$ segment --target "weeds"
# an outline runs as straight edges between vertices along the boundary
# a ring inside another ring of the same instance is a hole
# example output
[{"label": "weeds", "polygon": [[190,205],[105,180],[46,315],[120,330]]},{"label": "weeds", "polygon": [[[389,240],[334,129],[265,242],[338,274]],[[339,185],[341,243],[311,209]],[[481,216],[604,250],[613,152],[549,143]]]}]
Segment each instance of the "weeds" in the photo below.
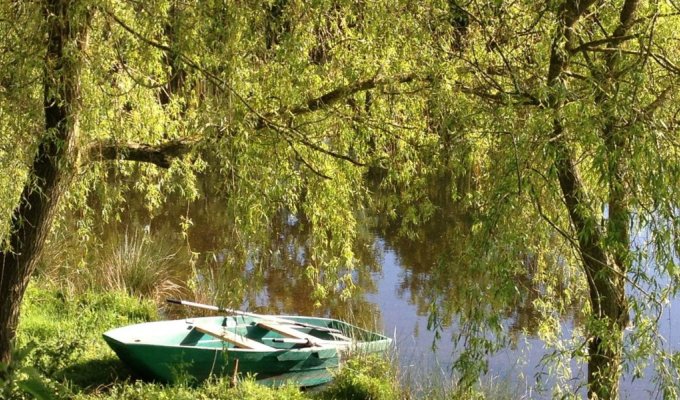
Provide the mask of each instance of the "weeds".
[{"label": "weeds", "polygon": [[159,300],[168,297],[175,297],[182,293],[182,282],[186,273],[177,268],[178,260],[178,254],[163,246],[161,241],[151,241],[146,234],[138,235],[136,232],[133,236],[125,235],[122,243],[112,245],[108,250],[104,252],[98,268],[94,275],[96,286],[104,289],[127,292],[131,295]]},{"label": "weeds", "polygon": [[[192,273],[189,267],[189,256],[183,252],[169,247],[164,240],[153,240],[148,232],[135,233],[114,238],[88,256],[86,260],[78,260],[71,257],[56,246],[49,246],[50,263],[41,262],[41,276],[45,279],[55,282],[70,293],[84,293],[90,291],[103,291],[124,292],[136,297],[151,299],[159,302],[168,297],[177,297],[186,292],[185,283]],[[86,266],[79,268],[67,268],[75,264],[81,264],[85,262]]]},{"label": "weeds", "polygon": [[348,361],[339,371],[332,382],[327,389],[319,393],[318,400],[390,400],[400,398],[395,374],[391,364],[383,358],[375,356],[368,356],[354,358]]}]

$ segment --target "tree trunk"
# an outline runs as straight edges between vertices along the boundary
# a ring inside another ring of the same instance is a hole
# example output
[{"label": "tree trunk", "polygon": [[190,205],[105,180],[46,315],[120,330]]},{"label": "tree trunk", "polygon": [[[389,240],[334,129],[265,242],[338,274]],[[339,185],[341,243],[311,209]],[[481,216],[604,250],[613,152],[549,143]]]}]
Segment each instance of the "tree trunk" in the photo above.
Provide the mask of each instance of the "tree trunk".
[{"label": "tree trunk", "polygon": [[[555,153],[555,165],[563,197],[573,226],[577,234],[578,246],[589,285],[589,294],[593,320],[589,329],[588,378],[589,398],[600,399],[617,399],[622,355],[622,334],[628,320],[628,309],[625,297],[624,271],[605,248],[601,230],[595,213],[590,209],[583,183],[580,178],[572,155],[564,141],[559,139],[552,142]],[[553,123],[553,137],[562,139],[564,132],[558,117]]]},{"label": "tree trunk", "polygon": [[619,399],[619,383],[622,367],[623,332],[628,320],[628,308],[625,296],[625,285],[622,276],[618,275],[616,265],[611,263],[600,267],[596,272],[586,263],[590,282],[590,301],[593,313],[589,334],[588,353],[588,397],[592,399]]},{"label": "tree trunk", "polygon": [[[619,379],[621,375],[622,357],[622,345],[623,337],[621,328],[617,326],[612,326],[607,333],[607,338],[605,342],[601,336],[595,336],[590,339],[588,349],[589,353],[588,368],[588,398],[593,399],[619,399]],[[603,322],[608,323],[609,319],[599,319]]]},{"label": "tree trunk", "polygon": [[[597,321],[605,329],[606,339],[596,336],[592,338],[589,344],[589,361],[588,365],[589,397],[601,399],[617,399],[622,360],[623,330],[628,323],[628,308],[625,296],[625,283],[624,278],[628,270],[630,238],[629,230],[630,210],[626,185],[626,154],[627,142],[626,133],[615,127],[622,125],[615,113],[609,112],[608,98],[618,91],[620,80],[619,62],[620,58],[619,53],[613,52],[606,55],[602,82],[597,87],[596,102],[605,112],[607,119],[602,129],[602,135],[607,153],[608,204],[607,237],[609,259],[605,270],[594,277],[595,293],[591,287],[591,304],[596,297],[600,304],[595,308]],[[639,4],[639,0],[626,0],[620,10],[619,23],[611,37],[622,37],[628,34],[633,24]],[[621,42],[610,42],[608,48],[617,49]]]},{"label": "tree trunk", "polygon": [[[602,230],[597,213],[592,210],[584,184],[578,174],[574,156],[565,135],[561,112],[564,100],[560,94],[564,92],[563,72],[567,68],[569,54],[565,47],[573,45],[574,26],[579,19],[595,2],[591,0],[564,2],[560,9],[558,25],[553,39],[547,83],[552,90],[547,103],[555,112],[550,145],[555,153],[554,163],[563,197],[576,237],[577,244],[589,285],[589,295],[593,318],[588,329],[589,338],[588,349],[588,397],[595,399],[617,399],[619,392],[619,380],[621,372],[623,331],[628,321],[628,309],[625,297],[625,278],[629,239],[627,229],[629,214],[624,184],[623,169],[619,157],[623,142],[621,137],[615,134],[611,120],[603,129],[609,157],[609,180],[610,184],[609,219],[606,233]],[[620,25],[616,30],[616,35],[621,36],[630,28],[638,0],[626,0],[620,14]],[[616,59],[610,58],[606,64],[610,73],[613,69]],[[607,97],[598,95],[598,103]],[[611,73],[606,79],[612,79]]]},{"label": "tree trunk", "polygon": [[[12,248],[0,254],[2,261],[0,272],[0,362],[7,363],[11,362],[12,348],[19,319],[20,305],[30,278],[39,259],[62,194],[67,188],[71,177],[75,150],[74,145],[78,130],[78,110],[80,67],[74,54],[65,54],[65,49],[84,49],[86,36],[86,19],[82,14],[78,20],[71,15],[74,8],[69,0],[52,0],[46,2],[44,10],[47,29],[46,53],[44,77],[44,100],[45,132],[41,140],[18,205],[13,213],[9,243]],[[76,19],[81,22],[74,27]]]}]

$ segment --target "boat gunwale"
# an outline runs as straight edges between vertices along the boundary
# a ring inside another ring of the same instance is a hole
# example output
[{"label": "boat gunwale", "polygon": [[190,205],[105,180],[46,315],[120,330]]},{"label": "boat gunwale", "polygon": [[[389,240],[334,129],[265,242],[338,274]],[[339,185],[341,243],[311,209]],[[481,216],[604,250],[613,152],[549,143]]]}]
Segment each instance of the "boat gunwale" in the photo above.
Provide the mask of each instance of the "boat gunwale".
[{"label": "boat gunwale", "polygon": [[337,346],[310,347],[283,349],[279,348],[275,348],[264,350],[233,347],[217,347],[195,346],[160,344],[137,342],[122,342],[104,334],[105,337],[126,346],[133,346],[137,347],[144,346],[166,348],[189,349],[216,351],[241,352],[248,353],[270,353],[289,352],[293,351],[297,353],[310,352],[316,352],[322,350],[337,349]]},{"label": "boat gunwale", "polygon": [[[311,347],[291,348],[287,349],[275,348],[265,350],[241,348],[237,347],[213,347],[194,345],[190,346],[173,344],[163,344],[144,342],[124,342],[114,338],[104,333],[103,335],[107,340],[111,340],[126,346],[148,346],[166,348],[193,349],[216,351],[222,351],[252,353],[267,353],[288,352],[292,351],[299,352],[315,352],[320,350],[337,349],[340,345],[344,345],[344,342],[338,341],[338,345],[326,343],[322,346]],[[360,344],[369,343],[391,342],[391,338],[384,338],[373,341],[360,341],[352,342],[349,347],[352,348]]]},{"label": "boat gunwale", "polygon": [[[112,340],[122,345],[131,346],[148,346],[165,348],[192,349],[214,351],[223,351],[245,353],[276,353],[289,352],[293,351],[297,353],[312,352],[316,352],[321,350],[338,349],[341,342],[337,345],[332,344],[332,342],[322,344],[324,346],[293,348],[275,348],[263,350],[261,349],[251,349],[236,347],[213,347],[197,345],[188,346],[179,344],[158,343],[137,341],[120,340],[110,335],[110,332],[119,330],[123,331],[130,328],[148,324],[161,323],[177,323],[184,322],[185,326],[194,326],[200,322],[198,320],[213,320],[219,318],[233,318],[235,322],[239,319],[245,320],[246,317],[240,316],[210,316],[206,317],[195,317],[172,320],[167,320],[151,321],[115,328],[103,333],[107,341]],[[352,329],[360,330],[377,336],[377,340],[353,340],[349,347],[355,347],[361,344],[368,343],[376,343],[385,342],[388,344],[393,340],[382,334],[364,329],[343,321],[337,319],[321,317],[295,316],[263,315],[262,318],[247,317],[255,321],[258,320],[266,320],[268,316],[270,320],[295,318],[328,322],[336,322],[346,325]],[[252,326],[250,322],[231,326],[228,328],[247,327]]]}]

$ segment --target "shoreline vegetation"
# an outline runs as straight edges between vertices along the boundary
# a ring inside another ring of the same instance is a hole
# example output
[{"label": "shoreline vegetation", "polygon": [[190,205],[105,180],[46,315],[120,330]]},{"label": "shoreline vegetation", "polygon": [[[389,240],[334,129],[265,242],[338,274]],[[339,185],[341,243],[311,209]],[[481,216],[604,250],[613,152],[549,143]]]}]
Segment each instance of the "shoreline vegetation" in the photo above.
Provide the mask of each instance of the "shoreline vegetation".
[{"label": "shoreline vegetation", "polygon": [[231,377],[217,378],[199,385],[184,384],[166,385],[136,380],[100,337],[101,333],[110,328],[146,321],[162,319],[153,300],[130,295],[120,291],[68,293],[43,277],[33,281],[29,288],[24,302],[13,364],[9,368],[6,381],[0,381],[0,399],[76,399],[80,400],[109,399],[131,400],[136,399],[235,399],[325,400],[338,399],[375,400],[429,398],[439,399],[458,398],[478,399],[508,397],[492,389],[457,391],[445,382],[418,382],[401,378],[396,357],[365,357],[348,360],[331,384],[308,390],[290,386],[273,389],[258,385],[250,376],[236,380]]}]

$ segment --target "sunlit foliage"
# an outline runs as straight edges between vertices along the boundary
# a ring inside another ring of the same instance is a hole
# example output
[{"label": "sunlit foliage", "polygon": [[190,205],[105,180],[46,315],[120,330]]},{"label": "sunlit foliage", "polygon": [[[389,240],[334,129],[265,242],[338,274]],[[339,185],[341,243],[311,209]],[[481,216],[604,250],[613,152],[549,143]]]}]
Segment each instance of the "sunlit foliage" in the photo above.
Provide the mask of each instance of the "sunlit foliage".
[{"label": "sunlit foliage", "polygon": [[[351,296],[358,209],[367,204],[398,221],[398,230],[407,237],[423,236],[418,224],[436,217],[441,199],[457,204],[465,223],[442,246],[436,272],[440,286],[431,294],[433,327],[459,317],[464,324],[464,342],[480,344],[466,348],[463,366],[475,372],[485,369],[481,355],[496,348],[492,340],[505,333],[497,314],[504,306],[528,301],[515,279],[520,275],[535,292],[529,300],[540,315],[539,335],[563,354],[586,355],[585,348],[603,339],[615,356],[629,310],[636,329],[626,337],[626,358],[639,361],[654,353],[666,384],[678,374],[664,372],[670,358],[659,346],[653,320],[676,290],[679,171],[677,148],[677,5],[670,1],[551,2],[274,0],[258,2],[200,1],[87,1],[57,2],[69,12],[52,16],[40,2],[3,2],[0,9],[0,159],[0,224],[6,249],[11,241],[13,217],[22,188],[40,187],[29,170],[38,145],[55,134],[43,125],[44,98],[67,102],[51,91],[77,83],[80,95],[64,108],[78,125],[75,160],[63,160],[73,178],[53,232],[75,213],[82,243],[97,247],[90,234],[94,218],[120,219],[129,196],[142,196],[150,213],[161,213],[170,194],[181,193],[188,202],[202,195],[195,174],[217,174],[213,189],[227,194],[222,217],[232,219],[238,266],[266,258],[274,215],[288,214],[305,222],[310,233],[304,261],[314,301],[327,296]],[[45,60],[47,38],[54,26],[83,29],[88,34],[68,39],[60,60]],[[590,317],[567,344],[560,340],[560,316],[582,297],[580,314]],[[466,265],[472,278],[463,286],[447,274],[453,263]],[[464,299],[486,298],[485,307],[465,307],[455,300],[461,286]],[[193,222],[185,218],[176,223],[186,234]],[[611,286],[616,299],[595,293]],[[151,159],[153,149],[172,159]],[[371,191],[388,194],[372,202]],[[443,175],[450,184],[434,186]],[[602,303],[617,309],[609,316]],[[111,183],[135,182],[128,187]]]}]

